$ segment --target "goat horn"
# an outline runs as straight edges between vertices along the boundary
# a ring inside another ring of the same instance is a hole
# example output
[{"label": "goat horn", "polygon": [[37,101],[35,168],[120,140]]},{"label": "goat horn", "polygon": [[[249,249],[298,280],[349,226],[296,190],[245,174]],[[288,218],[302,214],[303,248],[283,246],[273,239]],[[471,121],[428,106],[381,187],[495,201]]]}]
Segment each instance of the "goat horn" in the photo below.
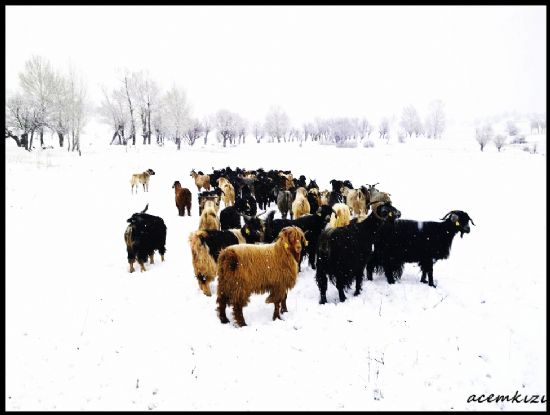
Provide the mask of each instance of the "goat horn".
[{"label": "goat horn", "polygon": [[442,218],[439,220],[445,220],[454,212],[452,211],[449,212]]},{"label": "goat horn", "polygon": [[471,217],[470,218],[468,214],[468,217],[471,222],[474,226],[476,226],[474,222]]}]

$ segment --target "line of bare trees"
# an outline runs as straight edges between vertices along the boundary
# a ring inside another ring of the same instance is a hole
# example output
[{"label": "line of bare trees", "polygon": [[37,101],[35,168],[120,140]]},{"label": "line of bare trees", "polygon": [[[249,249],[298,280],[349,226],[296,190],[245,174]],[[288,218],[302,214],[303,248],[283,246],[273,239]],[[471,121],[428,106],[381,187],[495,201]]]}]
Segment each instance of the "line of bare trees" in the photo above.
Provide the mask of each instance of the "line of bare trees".
[{"label": "line of bare trees", "polygon": [[80,136],[87,119],[88,107],[86,100],[86,88],[82,77],[72,68],[65,72],[54,69],[48,60],[39,56],[33,56],[25,63],[24,70],[19,75],[19,89],[6,98],[6,113],[5,136],[14,140],[18,146],[30,151],[34,146],[33,139],[38,135],[40,142],[40,146],[44,148],[44,136],[47,130],[57,135],[60,147],[64,147],[66,141],[68,151],[80,151]]}]

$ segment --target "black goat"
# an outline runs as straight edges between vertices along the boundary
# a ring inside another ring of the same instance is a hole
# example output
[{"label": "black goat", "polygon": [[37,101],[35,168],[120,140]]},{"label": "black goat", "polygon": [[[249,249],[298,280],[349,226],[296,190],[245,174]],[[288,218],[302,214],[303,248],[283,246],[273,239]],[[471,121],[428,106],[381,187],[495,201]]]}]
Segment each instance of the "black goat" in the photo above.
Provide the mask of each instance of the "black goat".
[{"label": "black goat", "polygon": [[154,251],[158,250],[161,256],[161,260],[164,261],[166,234],[167,229],[162,218],[144,213],[148,210],[148,203],[144,210],[139,213],[135,213],[127,221],[129,224],[125,231],[124,237],[127,248],[127,258],[130,265],[129,273],[134,272],[133,264],[137,258],[139,264],[142,272],[146,271],[145,266],[148,256],[152,265],[154,262]]},{"label": "black goat", "polygon": [[339,298],[342,303],[346,300],[344,289],[350,287],[355,279],[356,286],[354,295],[360,295],[364,269],[371,253],[371,246],[379,229],[384,222],[393,220],[400,217],[400,212],[389,203],[380,203],[373,206],[373,212],[362,222],[342,227],[325,229],[321,233],[318,244],[317,259],[316,281],[320,291],[320,304],[326,303],[327,275],[336,286],[339,293]]},{"label": "black goat", "polygon": [[374,241],[374,254],[367,265],[367,279],[372,280],[373,271],[383,271],[389,283],[393,284],[396,278],[401,277],[405,263],[418,263],[422,272],[421,282],[427,283],[431,286],[435,287],[433,280],[433,266],[436,261],[448,258],[454,237],[458,232],[462,235],[470,232],[469,222],[475,225],[473,221],[466,212],[456,210],[448,213],[442,218],[443,222],[421,222],[410,220],[400,220],[383,225]]},{"label": "black goat", "polygon": [[220,211],[220,217],[219,215],[220,220],[221,230],[233,229],[237,229],[241,227],[241,216],[237,210],[236,206],[228,206]]},{"label": "black goat", "polygon": [[308,244],[301,252],[300,264],[305,254],[307,254],[309,263],[312,269],[316,269],[315,262],[319,237],[322,231],[330,220],[332,209],[328,206],[324,205],[319,207],[315,214],[308,214],[294,220],[284,219],[272,219],[276,211],[271,211],[268,215],[265,222],[265,236],[264,243],[272,243],[277,237],[280,231],[287,226],[298,226],[304,233]]}]

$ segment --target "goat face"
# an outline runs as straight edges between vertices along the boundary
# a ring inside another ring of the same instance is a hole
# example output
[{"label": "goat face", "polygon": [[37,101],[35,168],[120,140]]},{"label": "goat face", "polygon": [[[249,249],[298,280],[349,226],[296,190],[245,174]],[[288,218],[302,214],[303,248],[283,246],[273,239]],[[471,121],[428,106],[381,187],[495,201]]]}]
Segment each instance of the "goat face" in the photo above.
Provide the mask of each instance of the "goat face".
[{"label": "goat face", "polygon": [[175,181],[172,187],[173,188],[181,188],[181,185],[179,181]]},{"label": "goat face", "polygon": [[152,169],[148,169],[147,171],[149,174],[150,175],[155,175],[155,173]]},{"label": "goat face", "polygon": [[469,223],[471,222],[475,227],[475,223],[472,220],[467,213],[459,210],[455,210],[446,214],[442,219],[448,221],[454,225],[457,229],[462,239],[464,233],[470,233],[470,228]]},{"label": "goat face", "polygon": [[397,219],[401,216],[401,212],[389,203],[385,203],[378,205],[375,209],[373,213],[378,217],[383,220],[388,222],[392,222]]},{"label": "goat face", "polygon": [[330,206],[326,205],[320,205],[318,209],[316,213],[316,214],[322,218],[325,224],[329,222],[332,213],[332,209]]}]

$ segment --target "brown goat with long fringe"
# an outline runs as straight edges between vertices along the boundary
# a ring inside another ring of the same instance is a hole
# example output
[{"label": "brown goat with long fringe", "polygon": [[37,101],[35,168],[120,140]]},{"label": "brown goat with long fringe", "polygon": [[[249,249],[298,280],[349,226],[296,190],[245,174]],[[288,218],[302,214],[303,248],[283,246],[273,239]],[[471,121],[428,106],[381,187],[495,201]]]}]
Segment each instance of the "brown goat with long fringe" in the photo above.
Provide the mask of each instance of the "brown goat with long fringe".
[{"label": "brown goat with long fringe", "polygon": [[225,207],[230,206],[235,204],[235,192],[234,187],[229,181],[229,180],[224,177],[220,177],[217,182],[219,187],[223,191],[222,197]]},{"label": "brown goat with long fringe", "polygon": [[242,310],[248,303],[251,293],[263,294],[270,293],[265,302],[274,304],[273,320],[281,319],[280,314],[288,311],[286,304],[287,293],[296,283],[301,250],[306,243],[306,239],[302,230],[295,226],[282,228],[276,241],[272,244],[258,245],[233,245],[222,250],[218,259],[218,282],[217,309],[220,320],[224,324],[229,322],[225,311],[227,305],[233,305],[233,315],[237,325],[242,327],[246,325]]},{"label": "brown goat with long fringe", "polygon": [[191,208],[192,196],[190,190],[182,187],[179,181],[175,181],[172,187],[175,189],[175,202],[178,209],[178,216],[185,216],[185,210],[187,210],[188,216],[192,216],[190,212]]},{"label": "brown goat with long fringe", "polygon": [[203,210],[200,218],[199,225],[199,230],[220,230],[220,222],[217,216],[215,208],[211,206],[206,206]]},{"label": "brown goat with long fringe", "polygon": [[303,187],[299,187],[297,190],[295,199],[292,203],[291,210],[292,208],[293,218],[296,219],[310,213],[310,208],[311,210],[310,204],[307,198],[307,190]]}]

